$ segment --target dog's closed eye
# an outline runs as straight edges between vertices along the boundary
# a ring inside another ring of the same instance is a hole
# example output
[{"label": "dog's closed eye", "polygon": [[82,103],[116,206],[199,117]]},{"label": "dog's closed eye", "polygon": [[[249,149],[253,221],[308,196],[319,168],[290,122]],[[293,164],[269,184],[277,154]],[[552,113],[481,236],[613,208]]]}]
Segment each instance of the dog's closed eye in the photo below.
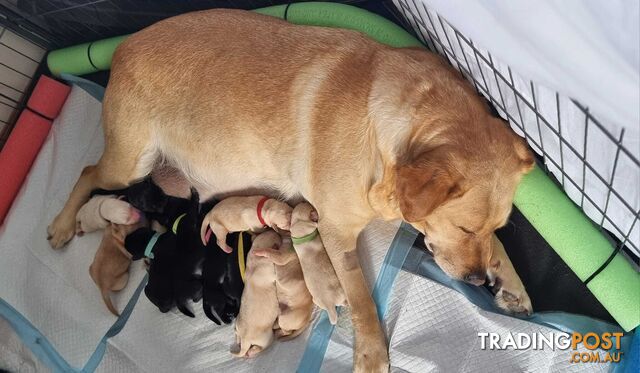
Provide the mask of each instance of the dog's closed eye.
[{"label": "dog's closed eye", "polygon": [[468,234],[475,235],[475,234],[476,233],[471,230],[467,228],[461,226],[457,226],[457,228],[458,228],[464,232],[464,233]]}]

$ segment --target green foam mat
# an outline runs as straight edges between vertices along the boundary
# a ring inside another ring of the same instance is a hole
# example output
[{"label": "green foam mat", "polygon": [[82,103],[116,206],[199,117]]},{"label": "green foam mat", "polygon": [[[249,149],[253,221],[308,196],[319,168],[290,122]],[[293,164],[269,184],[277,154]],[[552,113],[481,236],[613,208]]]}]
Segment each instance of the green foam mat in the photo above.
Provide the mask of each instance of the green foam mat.
[{"label": "green foam mat", "polygon": [[[566,263],[583,281],[597,269],[611,254],[613,247],[586,216],[572,202],[539,168],[523,178],[515,197],[514,203]],[[356,7],[335,3],[311,2],[286,5],[273,6],[254,10],[259,13],[281,18],[287,13],[287,20],[296,24],[346,28],[363,32],[378,41],[396,47],[412,47],[423,46],[418,40],[403,29],[387,19]],[[640,324],[640,275],[619,253],[608,266],[587,285],[589,289],[623,328],[628,331]],[[112,54],[117,46],[127,36],[122,36],[84,44],[51,52],[46,60],[53,74],[67,73],[81,75],[110,68]]]}]

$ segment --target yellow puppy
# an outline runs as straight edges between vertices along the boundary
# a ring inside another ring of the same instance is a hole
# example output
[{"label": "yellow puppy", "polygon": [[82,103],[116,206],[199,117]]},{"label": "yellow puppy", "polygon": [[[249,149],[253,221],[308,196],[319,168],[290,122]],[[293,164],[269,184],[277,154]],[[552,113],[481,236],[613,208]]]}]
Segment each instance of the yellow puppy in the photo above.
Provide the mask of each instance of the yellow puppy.
[{"label": "yellow puppy", "polygon": [[301,265],[289,238],[284,238],[279,249],[256,249],[252,254],[256,256],[263,256],[267,258],[275,264],[277,298],[280,311],[277,324],[278,331],[276,333],[279,338],[291,339],[297,336],[304,331],[310,322],[313,308],[313,301],[305,282]]},{"label": "yellow puppy", "polygon": [[346,305],[346,298],[329,257],[325,249],[317,229],[318,214],[311,204],[305,202],[297,205],[293,210],[290,230],[294,247],[302,268],[304,278],[314,303],[322,309],[327,310],[331,324],[335,325],[338,317],[336,310],[336,306]]},{"label": "yellow puppy", "polygon": [[201,236],[202,242],[206,245],[208,240],[207,233],[207,228],[210,228],[212,232],[216,237],[218,246],[229,254],[232,250],[226,243],[226,237],[229,232],[252,231],[259,231],[266,227],[277,228],[284,230],[289,230],[292,209],[288,204],[279,201],[275,199],[263,196],[252,196],[250,197],[230,197],[223,200],[217,204],[204,218],[201,228]]},{"label": "yellow puppy", "polygon": [[245,284],[241,299],[241,307],[235,325],[236,343],[231,349],[232,354],[239,357],[254,357],[272,344],[274,338],[273,326],[277,319],[279,312],[276,291],[276,275],[273,263],[267,259],[259,256],[253,255],[255,248],[278,248],[281,244],[281,237],[275,231],[267,231],[256,236],[253,241],[251,250],[247,260],[247,264]]}]

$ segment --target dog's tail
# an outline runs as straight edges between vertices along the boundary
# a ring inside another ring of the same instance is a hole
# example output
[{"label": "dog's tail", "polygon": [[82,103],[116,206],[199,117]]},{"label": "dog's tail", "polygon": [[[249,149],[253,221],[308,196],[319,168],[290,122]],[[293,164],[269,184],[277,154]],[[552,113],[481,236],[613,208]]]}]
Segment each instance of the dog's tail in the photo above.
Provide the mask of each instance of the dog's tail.
[{"label": "dog's tail", "polygon": [[101,289],[101,294],[104,302],[110,312],[119,318],[120,314],[119,313],[113,304],[111,299],[110,296],[110,291],[107,289]]}]

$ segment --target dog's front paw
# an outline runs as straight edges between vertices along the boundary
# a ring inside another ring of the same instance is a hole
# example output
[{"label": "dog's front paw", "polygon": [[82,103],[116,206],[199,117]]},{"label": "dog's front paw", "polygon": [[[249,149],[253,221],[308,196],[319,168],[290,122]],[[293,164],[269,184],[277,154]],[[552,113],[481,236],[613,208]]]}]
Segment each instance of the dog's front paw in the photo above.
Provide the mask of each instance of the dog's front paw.
[{"label": "dog's front paw", "polygon": [[76,227],[76,223],[74,217],[70,218],[63,215],[64,214],[59,214],[47,228],[47,239],[50,245],[53,249],[60,249],[73,238],[75,233]]},{"label": "dog's front paw", "polygon": [[499,278],[496,285],[497,292],[495,296],[495,302],[498,307],[505,311],[514,314],[530,316],[533,311],[531,301],[523,285],[520,283],[513,287],[509,286],[509,284],[500,283]]},{"label": "dog's front paw", "polygon": [[389,362],[387,349],[384,343],[366,343],[358,344],[357,342],[354,360],[353,371],[357,373],[385,373],[389,372]]}]

